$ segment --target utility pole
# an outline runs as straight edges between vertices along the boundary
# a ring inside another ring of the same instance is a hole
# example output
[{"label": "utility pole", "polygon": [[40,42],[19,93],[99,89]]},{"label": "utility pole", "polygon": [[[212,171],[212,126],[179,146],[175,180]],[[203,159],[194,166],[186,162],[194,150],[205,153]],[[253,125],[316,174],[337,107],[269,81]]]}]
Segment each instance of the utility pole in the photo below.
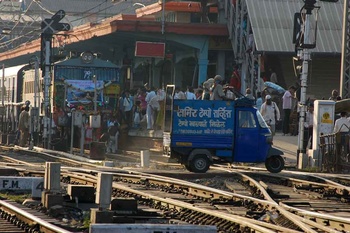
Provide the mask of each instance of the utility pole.
[{"label": "utility pole", "polygon": [[50,94],[51,78],[50,74],[51,66],[50,60],[51,44],[51,38],[46,38],[45,43],[45,59],[44,80],[44,107],[45,111],[44,120],[44,134],[43,132],[44,140],[44,147],[50,149],[51,135],[51,126],[50,128],[51,122],[51,117],[50,98]]},{"label": "utility pole", "polygon": [[97,79],[96,75],[93,75],[94,87],[94,95],[93,99],[94,105],[94,115],[98,114],[97,113],[97,93],[98,95],[97,88]]},{"label": "utility pole", "polygon": [[[316,23],[314,35],[314,41],[311,41],[311,25],[310,27],[312,12],[315,8],[319,9],[321,7],[315,5],[317,1],[315,0],[303,0],[304,4],[305,3],[301,10],[302,13],[295,13],[294,24],[293,42],[295,42],[296,48],[301,53],[300,57],[302,61],[302,71],[300,79],[300,86],[301,90],[299,106],[300,106],[299,129],[298,140],[297,163],[298,170],[304,168],[303,160],[306,156],[306,152],[304,144],[305,143],[304,136],[304,126],[307,107],[306,99],[307,83],[309,65],[308,64],[310,60],[310,50],[316,48],[317,22],[317,12],[316,15]],[[338,2],[338,0],[319,0],[326,2]],[[301,25],[297,25],[299,21]]]},{"label": "utility pole", "polygon": [[162,0],[162,9],[161,24],[161,33],[164,34],[165,30],[165,8],[166,0]]},{"label": "utility pole", "polygon": [[316,0],[303,0],[305,3],[300,12],[295,14],[294,21],[293,43],[295,41],[296,49],[299,53],[299,58],[302,62],[302,69],[300,79],[300,88],[301,90],[299,104],[300,109],[299,116],[299,129],[298,140],[297,161],[297,165],[298,169],[303,169],[303,161],[306,155],[306,151],[304,148],[304,126],[307,107],[306,99],[307,83],[309,65],[308,64],[310,60],[310,50],[316,47],[316,30],[315,33],[315,41],[311,44],[310,19],[312,15],[312,11],[316,8],[315,6]]},{"label": "utility pole", "polygon": [[[306,111],[307,111],[306,100],[307,81],[308,75],[308,63],[310,59],[310,52],[309,48],[304,47],[302,51],[302,72],[300,80],[300,86],[301,90],[300,99],[300,114],[299,123],[298,146],[298,152],[297,163],[298,169],[304,168],[302,162],[306,152],[304,149],[304,126]],[[306,3],[304,7],[306,11],[305,19],[304,24],[304,40],[303,44],[309,44],[310,16],[314,7],[314,3],[308,4]]]},{"label": "utility pole", "polygon": [[32,67],[34,67],[34,72],[35,70],[34,77],[34,106],[32,107],[30,112],[31,124],[30,130],[31,130],[30,138],[29,149],[33,149],[33,148],[37,141],[37,135],[39,131],[39,112],[40,100],[39,79],[39,60],[37,56],[32,56],[29,62]]},{"label": "utility pole", "polygon": [[70,30],[70,25],[66,23],[59,23],[65,16],[65,11],[59,10],[49,19],[44,19],[41,24],[42,33],[41,36],[41,67],[43,72],[44,82],[44,108],[45,114],[43,120],[44,129],[43,132],[43,143],[44,148],[50,148],[51,136],[51,124],[52,126],[51,117],[50,89],[51,87],[51,58],[52,38],[53,34],[57,31],[66,31]]},{"label": "utility pole", "polygon": [[1,100],[2,104],[1,108],[2,120],[2,128],[1,128],[3,133],[5,132],[4,123],[4,119],[5,109],[4,102],[5,82],[5,66],[3,63],[2,68],[2,80],[1,85],[2,83],[1,88]]},{"label": "utility pole", "polygon": [[342,42],[341,64],[341,70],[340,95],[343,99],[350,98],[350,58],[350,43],[349,45],[350,37],[350,23],[349,14],[350,8],[349,10],[350,5],[348,0],[344,0],[344,6],[343,21]]}]

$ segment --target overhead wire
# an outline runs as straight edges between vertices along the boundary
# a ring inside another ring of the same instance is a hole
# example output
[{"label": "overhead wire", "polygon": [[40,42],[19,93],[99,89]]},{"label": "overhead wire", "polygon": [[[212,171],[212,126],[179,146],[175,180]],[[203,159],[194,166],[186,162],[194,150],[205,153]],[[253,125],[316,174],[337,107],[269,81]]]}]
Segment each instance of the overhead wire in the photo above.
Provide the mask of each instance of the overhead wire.
[{"label": "overhead wire", "polygon": [[[75,22],[89,17],[95,14],[101,13],[102,12],[110,8],[111,7],[109,4],[108,6],[104,7],[106,8],[100,9],[96,12],[94,12],[84,16],[84,15],[81,17],[73,20],[70,22]],[[98,8],[96,7],[102,6],[102,3],[100,4],[94,8],[91,8],[90,10],[83,12],[86,13],[87,13],[93,9]],[[117,3],[123,2],[121,1]],[[105,3],[108,1],[104,2]],[[115,5],[117,4],[112,4]]]},{"label": "overhead wire", "polygon": [[[14,31],[17,26],[18,26],[21,21],[21,20],[26,13],[27,13],[31,6],[33,2],[32,1],[28,7],[27,6],[26,12],[25,10],[22,14],[21,13],[19,18],[15,24],[11,29],[11,31]],[[1,46],[5,44],[6,45],[10,43],[8,42],[12,42],[19,39],[24,37],[27,33],[24,35],[22,35],[20,36],[7,41],[3,42],[0,43],[0,47],[4,47],[5,46]],[[0,42],[1,41],[8,35],[5,35],[0,38]],[[21,34],[22,33],[26,26],[26,24],[24,28],[22,28],[22,29],[20,33],[18,34]]]},{"label": "overhead wire", "polygon": [[[26,36],[27,36],[32,33],[39,31],[41,32],[41,28],[38,28],[26,33],[22,35],[12,39],[4,42],[0,42],[0,48],[6,47],[15,41]],[[68,23],[72,24],[72,22],[75,22],[82,19],[87,18],[95,14],[101,13],[111,7],[110,5],[107,6],[98,10],[99,11],[84,16],[77,19],[71,21],[67,18]],[[33,0],[24,13],[22,14],[20,19],[26,14],[33,2],[34,2],[44,11],[52,15],[55,14],[43,6],[42,5],[38,0]],[[88,12],[101,6],[107,2],[107,0],[103,2],[102,2],[91,8],[81,13],[78,14],[81,14],[88,13]],[[39,39],[41,33],[33,35],[30,39],[35,37],[36,35]],[[114,6],[119,4],[123,2],[124,1],[120,1],[112,5],[114,5]],[[18,20],[16,24],[13,28],[12,30],[19,24],[20,20]],[[132,7],[132,5],[127,7],[123,10],[127,10]],[[13,49],[17,48],[21,46],[21,44],[20,44],[14,48],[11,49]],[[106,18],[99,19],[102,20],[107,18],[109,17],[104,17]],[[1,41],[5,36],[1,38],[0,39]],[[75,14],[69,14],[71,16]],[[22,31],[24,30],[23,28]]]}]

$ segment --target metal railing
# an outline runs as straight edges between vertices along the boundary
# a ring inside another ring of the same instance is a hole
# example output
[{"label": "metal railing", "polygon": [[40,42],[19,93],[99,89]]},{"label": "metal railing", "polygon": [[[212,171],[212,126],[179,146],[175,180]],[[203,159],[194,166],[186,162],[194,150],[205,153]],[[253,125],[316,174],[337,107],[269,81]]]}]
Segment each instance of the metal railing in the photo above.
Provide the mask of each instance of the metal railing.
[{"label": "metal railing", "polygon": [[338,133],[328,134],[320,136],[320,152],[322,159],[322,166],[321,170],[325,172],[339,173],[348,172],[350,169],[349,143],[350,137],[350,132],[344,133]]}]

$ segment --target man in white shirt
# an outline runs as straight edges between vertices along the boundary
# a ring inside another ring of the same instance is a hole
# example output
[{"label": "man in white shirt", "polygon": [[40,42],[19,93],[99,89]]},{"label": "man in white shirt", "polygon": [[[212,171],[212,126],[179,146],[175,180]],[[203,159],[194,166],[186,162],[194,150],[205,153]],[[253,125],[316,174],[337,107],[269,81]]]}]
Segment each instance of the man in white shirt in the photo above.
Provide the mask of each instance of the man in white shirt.
[{"label": "man in white shirt", "polygon": [[186,99],[185,93],[179,88],[181,87],[177,87],[176,86],[175,91],[174,99],[184,99],[182,100]]},{"label": "man in white shirt", "polygon": [[132,116],[133,101],[132,100],[130,97],[130,95],[129,91],[125,91],[125,95],[123,103],[124,108],[123,110],[125,118],[125,120],[127,124],[128,128],[130,128],[132,124],[131,122]]},{"label": "man in white shirt", "polygon": [[265,121],[269,126],[273,136],[275,135],[275,132],[276,120],[280,120],[280,112],[278,107],[276,103],[271,100],[271,96],[266,94],[265,101],[261,106],[260,112],[263,117]]},{"label": "man in white shirt", "polygon": [[283,123],[283,127],[282,132],[283,130],[283,135],[289,134],[290,114],[291,116],[292,106],[292,99],[294,98],[294,94],[296,90],[297,89],[293,86],[290,86],[286,92],[284,94],[282,98],[282,106],[284,114]]},{"label": "man in white shirt", "polygon": [[[340,118],[335,121],[334,129],[333,131],[336,135],[336,145],[337,155],[341,155],[343,154],[347,156],[348,152],[349,141],[348,134],[349,136],[350,123],[349,119],[347,117],[347,113],[345,112],[341,112],[341,118]],[[345,151],[344,152],[344,153],[341,152]]]},{"label": "man in white shirt", "polygon": [[186,93],[186,99],[189,100],[196,100],[196,96],[195,96],[193,87],[188,87],[188,89]]},{"label": "man in white shirt", "polygon": [[310,142],[310,147],[308,148],[312,149],[312,145],[313,127],[313,118],[314,106],[312,102],[309,107],[307,112],[306,113],[304,125],[304,136],[303,147],[305,151],[306,151],[309,140]]},{"label": "man in white shirt", "polygon": [[145,100],[147,103],[146,115],[147,123],[147,130],[152,130],[153,128],[154,121],[153,112],[152,106],[150,104],[151,100],[156,96],[156,94],[154,90],[154,88],[152,88],[147,94]]},{"label": "man in white shirt", "polygon": [[349,133],[350,126],[350,122],[348,118],[347,117],[347,113],[345,112],[341,112],[341,118],[337,119],[335,122],[334,128],[333,132],[336,133],[340,132],[341,133]]}]

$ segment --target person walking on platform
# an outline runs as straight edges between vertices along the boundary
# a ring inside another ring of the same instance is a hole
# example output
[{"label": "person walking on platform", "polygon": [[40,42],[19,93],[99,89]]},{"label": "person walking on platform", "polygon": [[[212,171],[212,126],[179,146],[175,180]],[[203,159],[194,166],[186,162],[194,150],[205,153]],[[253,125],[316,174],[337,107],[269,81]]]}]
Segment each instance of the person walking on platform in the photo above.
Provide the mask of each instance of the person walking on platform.
[{"label": "person walking on platform", "polygon": [[154,111],[151,105],[151,101],[155,96],[156,98],[156,92],[155,94],[154,88],[151,88],[149,92],[147,94],[145,99],[147,103],[146,115],[147,123],[147,130],[151,130],[153,129],[154,121]]},{"label": "person walking on platform", "polygon": [[306,150],[309,142],[310,140],[310,147],[308,148],[312,149],[312,145],[313,127],[313,119],[314,105],[315,104],[311,103],[308,109],[308,113],[307,111],[306,114],[304,125],[304,135],[303,148],[305,152]]},{"label": "person walking on platform", "polygon": [[280,112],[278,107],[276,103],[271,100],[271,96],[266,94],[265,101],[261,106],[260,112],[266,122],[270,128],[273,137],[275,135],[275,131],[276,121],[278,121],[280,118]]},{"label": "person walking on platform", "polygon": [[296,90],[297,89],[293,86],[290,86],[286,92],[284,94],[282,98],[282,106],[284,114],[283,123],[283,135],[285,135],[289,134],[289,130],[290,118],[292,107],[292,99],[294,98],[294,94]]},{"label": "person walking on platform", "polygon": [[29,118],[30,120],[29,113],[29,106],[27,105],[23,107],[19,117],[19,122],[20,138],[19,145],[22,147],[26,146],[27,143],[29,138]]},{"label": "person walking on platform", "polygon": [[116,121],[112,122],[111,121],[108,129],[108,132],[109,136],[107,144],[107,153],[111,153],[115,154],[116,153],[118,149],[118,145],[119,127],[119,123]]},{"label": "person walking on platform", "polygon": [[127,125],[128,129],[130,129],[132,125],[132,114],[133,104],[133,100],[130,95],[130,93],[127,89],[125,92],[125,95],[123,103],[123,113],[125,121],[125,122]]}]

